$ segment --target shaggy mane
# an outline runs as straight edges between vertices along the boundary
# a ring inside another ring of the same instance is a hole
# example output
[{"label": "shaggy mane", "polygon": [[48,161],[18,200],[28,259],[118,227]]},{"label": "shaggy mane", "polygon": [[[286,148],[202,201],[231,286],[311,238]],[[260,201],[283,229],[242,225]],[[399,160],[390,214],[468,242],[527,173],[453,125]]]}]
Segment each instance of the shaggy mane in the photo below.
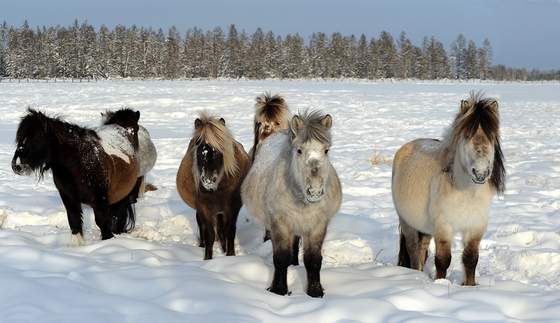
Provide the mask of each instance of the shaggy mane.
[{"label": "shaggy mane", "polygon": [[290,112],[286,103],[282,96],[278,94],[273,96],[268,92],[267,92],[256,98],[255,111],[255,123],[266,120],[275,120],[279,119],[284,120],[289,120],[290,116]]},{"label": "shaggy mane", "polygon": [[500,125],[497,99],[485,98],[482,92],[475,93],[471,90],[469,100],[461,100],[461,107],[460,111],[456,116],[451,126],[445,133],[442,142],[442,152],[440,157],[444,170],[450,169],[450,165],[455,154],[455,150],[460,140],[474,136],[480,126],[482,130],[491,142],[493,142],[495,151],[493,170],[490,181],[495,190],[499,194],[505,193],[505,172],[504,159],[500,144]]},{"label": "shaggy mane", "polygon": [[234,148],[235,143],[232,135],[228,128],[220,121],[220,119],[203,111],[199,112],[199,118],[202,123],[202,126],[194,129],[193,138],[198,142],[206,142],[221,153],[224,159],[223,162],[224,171],[227,176],[233,176],[237,174],[239,167],[235,157]]},{"label": "shaggy mane", "polygon": [[312,140],[316,140],[326,145],[331,145],[332,141],[332,136],[329,130],[323,126],[322,122],[326,115],[320,111],[314,111],[309,114],[307,110],[302,114],[297,115],[302,120],[303,126],[299,130],[297,134],[298,141],[306,142]]}]

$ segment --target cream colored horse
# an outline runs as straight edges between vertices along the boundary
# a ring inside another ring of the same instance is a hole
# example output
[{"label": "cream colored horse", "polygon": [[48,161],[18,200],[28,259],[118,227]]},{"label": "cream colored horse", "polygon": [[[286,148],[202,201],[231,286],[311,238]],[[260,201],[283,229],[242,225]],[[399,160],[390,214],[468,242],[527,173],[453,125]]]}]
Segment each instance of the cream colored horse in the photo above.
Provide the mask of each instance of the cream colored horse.
[{"label": "cream colored horse", "polygon": [[487,228],[489,210],[495,193],[500,194],[505,191],[505,176],[504,159],[500,146],[498,104],[496,100],[471,92],[470,99],[461,102],[460,110],[451,126],[446,132],[442,141],[434,139],[417,139],[402,146],[395,155],[392,176],[392,197],[399,217],[400,229],[400,248],[397,265],[423,270],[426,261],[428,244],[433,235],[436,245],[435,263],[436,269],[436,279],[445,278],[451,261],[451,246],[454,235],[459,232],[463,234],[464,249],[462,259],[465,273],[463,285],[475,285],[475,270],[478,260],[480,242]]}]

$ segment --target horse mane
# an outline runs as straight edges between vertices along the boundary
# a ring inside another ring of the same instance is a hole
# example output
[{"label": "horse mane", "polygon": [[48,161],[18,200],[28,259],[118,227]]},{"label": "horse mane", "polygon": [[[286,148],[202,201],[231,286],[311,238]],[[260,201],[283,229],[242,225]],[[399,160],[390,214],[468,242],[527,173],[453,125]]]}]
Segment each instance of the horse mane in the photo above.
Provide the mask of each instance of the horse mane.
[{"label": "horse mane", "polygon": [[110,110],[106,110],[105,113],[101,113],[102,117],[102,125],[115,124],[125,124],[128,122],[137,123],[139,116],[139,112],[134,110],[130,107],[124,107],[119,110],[115,111]]},{"label": "horse mane", "polygon": [[[31,107],[28,107],[27,114],[22,117],[16,133],[16,145],[31,131],[38,131],[42,133],[44,142],[44,148],[46,152],[46,156],[50,156],[51,152],[51,144],[53,140],[57,140],[59,142],[63,142],[76,137],[90,130],[90,129],[66,122],[60,116],[49,117],[42,112],[38,111]],[[43,164],[40,168],[34,169],[38,174],[40,178],[44,178],[44,172],[49,169],[49,165]]]},{"label": "horse mane", "polygon": [[199,113],[199,118],[201,125],[195,128],[193,134],[193,139],[197,142],[205,142],[215,148],[222,154],[224,159],[223,162],[224,171],[227,176],[234,176],[238,171],[239,167],[235,157],[234,148],[235,142],[231,133],[222,121],[213,115],[208,115],[204,110]]},{"label": "horse mane", "polygon": [[461,100],[461,107],[452,124],[445,132],[442,142],[442,151],[440,157],[444,171],[449,171],[455,154],[455,150],[459,141],[463,138],[469,138],[475,135],[479,126],[493,144],[495,149],[493,170],[490,181],[495,190],[499,194],[505,193],[505,177],[506,175],[504,163],[505,159],[500,144],[500,123],[499,118],[498,103],[496,99],[483,97],[485,93],[471,91],[469,100]]},{"label": "horse mane", "polygon": [[[301,121],[302,126],[298,129],[297,136],[302,141],[305,142],[312,140],[316,140],[322,143],[330,146],[332,142],[332,136],[329,130],[323,125],[323,121],[326,116],[329,116],[319,110],[313,111],[310,114],[307,109],[304,113],[294,117],[298,117]],[[293,136],[296,136],[294,133]]]},{"label": "horse mane", "polygon": [[266,92],[256,98],[255,111],[255,122],[264,119],[269,120],[274,119],[278,119],[289,120],[290,112],[286,103],[283,97],[278,94],[271,96],[270,92]]}]

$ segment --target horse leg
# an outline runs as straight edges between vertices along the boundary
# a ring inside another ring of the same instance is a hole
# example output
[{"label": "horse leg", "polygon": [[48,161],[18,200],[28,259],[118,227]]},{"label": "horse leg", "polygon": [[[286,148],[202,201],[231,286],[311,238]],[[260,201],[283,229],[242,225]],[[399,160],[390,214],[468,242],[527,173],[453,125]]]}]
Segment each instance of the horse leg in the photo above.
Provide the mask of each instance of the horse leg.
[{"label": "horse leg", "polygon": [[213,247],[215,239],[215,229],[216,225],[214,216],[209,216],[206,211],[197,211],[197,220],[199,225],[200,235],[200,239],[204,245],[205,251],[204,260],[212,259],[213,251]]},{"label": "horse leg", "polygon": [[464,234],[463,239],[464,245],[464,249],[462,257],[462,260],[464,268],[464,278],[463,285],[468,286],[472,286],[476,285],[475,278],[475,270],[478,262],[479,256],[479,248],[482,237],[485,231],[485,225],[483,230],[479,230],[474,234],[472,233]]},{"label": "horse leg", "polygon": [[216,226],[216,234],[217,232],[219,242],[223,252],[226,253],[227,249],[225,232],[226,228],[226,220],[223,218],[226,218],[226,214],[220,213],[216,215],[216,221],[217,219]]},{"label": "horse leg", "polygon": [[409,268],[420,270],[421,267],[419,259],[421,250],[419,241],[420,233],[399,217],[400,231],[400,243],[398,259],[398,265]]},{"label": "horse leg", "polygon": [[137,195],[138,198],[142,197],[146,191],[146,187],[145,176],[142,176],[138,179],[140,179],[140,182],[138,190]]},{"label": "horse leg", "polygon": [[268,290],[279,295],[285,295],[288,293],[287,278],[287,270],[292,260],[292,251],[293,253],[292,244],[293,242],[291,233],[285,224],[276,222],[272,224],[271,237],[273,249],[273,255],[274,273],[272,282]]},{"label": "horse leg", "polygon": [[242,205],[242,202],[240,196],[237,202],[232,209],[232,213],[227,216],[224,231],[226,235],[227,249],[227,256],[235,256],[235,241],[238,215]]},{"label": "horse leg", "polygon": [[420,232],[418,232],[419,240],[419,253],[418,258],[419,266],[419,270],[422,271],[424,270],[424,267],[428,257],[428,248],[430,241],[432,237],[431,235]]},{"label": "horse leg", "polygon": [[293,237],[292,254],[292,258],[291,265],[298,266],[299,264],[299,250],[300,240],[300,236],[294,235]]},{"label": "horse leg", "polygon": [[132,204],[136,203],[138,199],[141,195],[141,188],[144,178],[144,176],[140,176],[142,177],[138,177],[136,182],[128,196],[129,196],[130,201]]},{"label": "horse leg", "polygon": [[439,228],[435,229],[437,230],[434,235],[436,246],[435,264],[436,270],[436,279],[442,279],[446,278],[447,270],[450,265],[452,256],[451,255],[451,243],[453,235],[451,229]]},{"label": "horse leg", "polygon": [[109,211],[110,208],[107,202],[109,198],[100,198],[101,202],[98,202],[93,208],[94,213],[95,221],[101,232],[101,236],[102,240],[112,239],[114,236],[112,232],[112,220],[111,215]]},{"label": "horse leg", "polygon": [[265,232],[265,234],[263,238],[263,242],[265,242],[271,239],[271,235],[270,230],[266,229]]},{"label": "horse leg", "polygon": [[70,246],[82,246],[86,244],[83,238],[83,227],[82,210],[81,203],[75,200],[66,194],[60,193],[61,198],[67,212],[67,216],[72,235]]},{"label": "horse leg", "polygon": [[196,215],[196,219],[199,231],[198,245],[199,247],[203,247],[205,246],[204,241],[204,237],[205,225],[200,218],[200,214],[197,210]]},{"label": "horse leg", "polygon": [[322,226],[316,227],[304,236],[304,263],[307,274],[307,294],[312,297],[323,297],[324,291],[320,282],[320,271],[322,264],[322,247],[326,232],[326,223]]}]

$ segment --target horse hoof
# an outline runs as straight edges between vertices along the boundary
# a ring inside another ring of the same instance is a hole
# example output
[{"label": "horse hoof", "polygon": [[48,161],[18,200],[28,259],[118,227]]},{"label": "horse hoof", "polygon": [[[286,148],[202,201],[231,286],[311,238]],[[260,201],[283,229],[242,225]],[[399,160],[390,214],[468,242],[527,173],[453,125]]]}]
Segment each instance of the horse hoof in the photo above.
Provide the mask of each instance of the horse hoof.
[{"label": "horse hoof", "polygon": [[83,246],[86,244],[84,239],[83,238],[82,234],[78,233],[79,234],[72,234],[70,245],[72,247]]},{"label": "horse hoof", "polygon": [[281,296],[288,295],[288,296],[291,295],[291,291],[288,291],[287,288],[279,287],[273,288],[275,287],[270,287],[266,289],[273,293],[277,294]]},{"label": "horse hoof", "polygon": [[308,286],[307,290],[307,294],[311,297],[318,298],[322,298],[324,295],[324,291],[321,284],[319,283],[317,284],[312,284]]}]

